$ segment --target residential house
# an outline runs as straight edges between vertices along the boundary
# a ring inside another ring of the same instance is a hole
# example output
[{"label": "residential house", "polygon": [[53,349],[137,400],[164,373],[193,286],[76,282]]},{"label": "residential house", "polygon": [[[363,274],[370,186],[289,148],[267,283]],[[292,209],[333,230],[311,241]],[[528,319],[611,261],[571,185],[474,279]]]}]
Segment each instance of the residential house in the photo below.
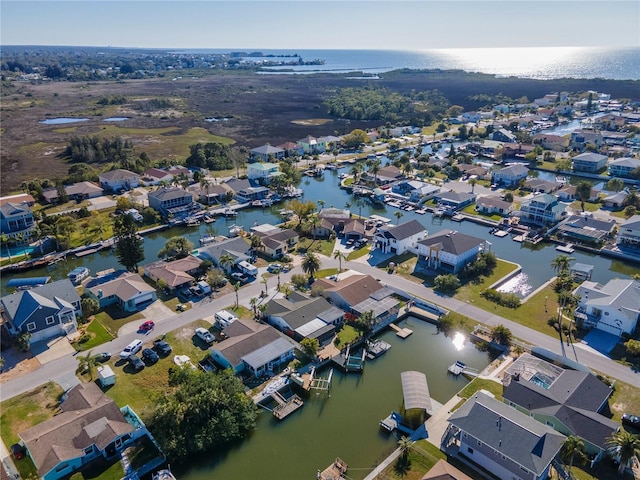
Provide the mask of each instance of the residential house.
[{"label": "residential house", "polygon": [[12,203],[20,205],[33,206],[35,205],[35,200],[32,195],[24,193],[20,194],[13,195],[0,197],[0,206],[4,205],[7,203]]},{"label": "residential house", "polygon": [[613,177],[631,177],[633,171],[640,172],[640,159],[636,158],[628,157],[624,157],[612,161],[609,164],[608,171],[609,169],[609,175]]},{"label": "residential house", "polygon": [[297,292],[292,292],[285,298],[274,298],[267,303],[265,314],[269,323],[300,343],[304,338],[317,339],[321,346],[327,344],[334,338],[336,328],[343,324],[345,312],[331,304],[323,297],[310,297]]},{"label": "residential house", "polygon": [[513,143],[517,143],[517,139],[515,135],[511,132],[503,128],[500,128],[492,133],[491,139],[495,141]]},{"label": "residential house", "polygon": [[285,229],[268,224],[252,227],[250,230],[260,237],[262,244],[262,249],[265,254],[273,258],[277,258],[286,254],[295,247],[299,240],[299,233],[292,229]]},{"label": "residential house", "polygon": [[276,147],[284,150],[286,157],[301,156],[304,152],[303,148],[298,144],[294,142],[286,142]]},{"label": "residential house", "polygon": [[239,178],[232,177],[223,184],[233,192],[235,196],[239,191],[251,188],[251,182],[246,178],[239,179]]},{"label": "residential house", "polygon": [[274,159],[279,159],[284,158],[285,154],[285,150],[281,148],[272,146],[269,143],[264,145],[250,150],[250,160],[255,161],[271,162]]},{"label": "residential house", "polygon": [[[79,182],[72,185],[64,186],[65,193],[69,200],[81,201],[85,199],[94,198],[102,195],[104,190],[92,182]],[[57,187],[43,191],[43,197],[47,203],[57,203],[59,200],[59,193]]]},{"label": "residential house", "polygon": [[515,204],[503,200],[497,196],[485,196],[477,198],[476,203],[475,210],[480,213],[490,215],[497,214],[506,217],[510,215],[515,208]]},{"label": "residential house", "polygon": [[425,185],[429,185],[424,182],[417,180],[405,180],[394,184],[391,188],[392,192],[401,195],[406,195],[410,192],[419,188]]},{"label": "residential house", "polygon": [[221,204],[227,201],[229,195],[234,196],[234,191],[225,184],[211,184],[203,186],[199,183],[197,183],[188,187],[187,191],[193,194],[198,200],[200,202],[207,205],[216,204]]},{"label": "residential house", "polygon": [[102,188],[107,191],[118,192],[124,190],[129,190],[138,187],[140,178],[138,174],[124,169],[117,169],[99,174],[99,183]]},{"label": "residential house", "polygon": [[616,242],[617,246],[622,249],[626,249],[637,250],[640,254],[640,215],[634,215],[620,225]]},{"label": "residential house", "polygon": [[222,334],[225,339],[215,344],[210,351],[211,356],[215,362],[223,368],[232,368],[236,374],[245,373],[260,377],[276,369],[281,365],[286,364],[294,358],[294,343],[288,339],[271,326],[260,324],[252,320],[247,320],[240,318],[222,330]]},{"label": "residential house", "polygon": [[395,182],[399,179],[403,177],[401,170],[397,167],[393,165],[388,165],[379,169],[379,170],[375,176],[367,171],[364,175],[365,177],[375,181],[379,185],[386,185]]},{"label": "residential house", "polygon": [[567,206],[559,202],[558,197],[551,194],[538,194],[530,198],[522,201],[518,214],[522,222],[538,225],[543,225],[554,224],[561,220],[566,210]]},{"label": "residential house", "polygon": [[593,145],[597,148],[599,148],[605,143],[602,135],[598,130],[578,129],[571,133],[570,140],[570,149],[583,152],[587,145]]},{"label": "residential house", "polygon": [[503,149],[505,143],[492,140],[483,140],[478,149],[478,153],[479,155],[494,159],[496,158],[498,153]]},{"label": "residential house", "polygon": [[524,160],[526,155],[534,151],[536,147],[531,144],[526,144],[510,142],[511,143],[505,143],[503,149],[503,159],[514,158]]},{"label": "residential house", "polygon": [[448,435],[454,437],[458,453],[498,478],[524,480],[547,480],[552,464],[557,457],[566,438],[560,433],[511,407],[480,391],[472,396],[448,418],[452,430]]},{"label": "residential house", "polygon": [[[249,261],[252,257],[252,248],[243,237],[235,237],[221,241],[209,244],[197,250],[197,255],[204,260],[210,260],[216,266],[230,272],[233,267],[243,261]],[[233,265],[220,265],[220,258],[225,255],[230,255],[234,260]]]},{"label": "residential house", "polygon": [[312,236],[320,238],[328,238],[333,233],[337,234],[343,230],[346,223],[351,223],[351,214],[349,210],[345,210],[334,208],[325,208],[318,213],[319,223],[312,228]]},{"label": "residential house", "polygon": [[30,236],[31,232],[35,226],[33,215],[29,206],[25,204],[20,204],[9,202],[0,206],[0,232],[8,237],[14,238],[22,236]]},{"label": "residential house", "polygon": [[627,133],[623,132],[602,132],[604,144],[611,147],[616,146],[620,148],[627,143]]},{"label": "residential house", "polygon": [[196,275],[203,261],[192,255],[188,255],[187,257],[167,262],[165,261],[158,261],[143,266],[143,275],[148,277],[157,284],[159,283],[171,291],[191,285],[197,279],[193,276]]},{"label": "residential house", "polygon": [[279,170],[278,164],[265,162],[258,162],[247,165],[247,176],[250,181],[260,185],[267,185],[273,177],[283,174]]},{"label": "residential house", "polygon": [[73,472],[94,462],[117,459],[123,450],[130,446],[139,438],[150,435],[145,425],[129,406],[119,408],[113,400],[103,393],[95,382],[77,384],[66,393],[60,407],[61,413],[18,434],[36,468],[38,477],[44,480],[56,480],[69,477]]},{"label": "residential house", "polygon": [[590,372],[565,369],[526,353],[518,358],[507,370],[503,378],[503,402],[543,424],[566,436],[575,435],[584,440],[586,455],[597,461],[605,454],[607,439],[619,429],[619,424],[603,415],[613,390]]},{"label": "residential house", "polygon": [[148,193],[147,198],[148,198],[149,206],[157,211],[164,217],[174,217],[178,218],[183,217],[200,208],[194,201],[194,197],[192,193],[176,187],[164,187]]},{"label": "residential house", "polygon": [[604,285],[590,281],[585,281],[572,292],[580,298],[574,313],[577,322],[588,328],[595,328],[621,337],[622,333],[632,334],[635,330],[640,314],[640,281],[629,279],[613,279]]},{"label": "residential house", "polygon": [[304,153],[313,155],[314,154],[319,153],[324,150],[324,146],[322,146],[322,150],[320,150],[321,146],[318,142],[316,138],[309,135],[304,138],[297,141],[297,144],[302,148]]},{"label": "residential house", "polygon": [[556,191],[555,194],[558,198],[558,199],[562,201],[567,202],[573,201],[577,199],[576,188],[572,185],[566,184]]},{"label": "residential house", "polygon": [[473,111],[469,112],[463,112],[460,117],[464,123],[474,123],[474,124],[480,121],[483,117],[481,112]]},{"label": "residential house", "polygon": [[148,186],[151,185],[158,185],[162,183],[169,184],[173,182],[176,177],[186,178],[188,179],[192,178],[192,173],[188,168],[180,166],[172,166],[167,169],[151,168],[142,173],[141,183]]},{"label": "residential house", "polygon": [[157,299],[157,294],[155,289],[147,284],[138,274],[124,271],[116,271],[116,272],[91,279],[85,286],[85,293],[90,297],[98,301],[100,308],[115,304],[127,312],[135,312],[147,306]]},{"label": "residential house", "polygon": [[546,150],[550,150],[555,151],[562,152],[566,151],[569,147],[570,142],[569,137],[551,134],[542,133],[538,133],[533,136],[533,144],[539,144]]},{"label": "residential house", "polygon": [[622,127],[626,124],[627,120],[623,115],[617,114],[609,113],[593,119],[593,125],[595,129],[602,130],[606,130],[615,131]]},{"label": "residential house", "polygon": [[573,215],[559,225],[556,231],[559,236],[567,239],[573,241],[583,242],[591,244],[600,245],[606,241],[613,233],[618,224],[613,220],[598,220],[588,216],[578,215]]},{"label": "residential house", "polygon": [[485,249],[485,240],[462,233],[446,229],[441,231],[418,242],[418,263],[417,268],[456,274],[460,271],[469,263],[475,260],[478,254]]},{"label": "residential house", "polygon": [[318,145],[324,145],[323,152],[331,153],[331,150],[336,149],[339,144],[341,140],[340,138],[335,136],[330,135],[328,136],[319,137],[317,140]]},{"label": "residential house", "polygon": [[444,459],[440,459],[435,464],[427,473],[422,476],[420,480],[472,480],[470,477],[448,462]]},{"label": "residential house", "polygon": [[519,164],[514,164],[492,172],[492,181],[494,184],[510,186],[514,187],[518,185],[520,181],[526,179],[529,172],[529,170],[525,165]]},{"label": "residential house", "polygon": [[488,172],[488,168],[475,164],[459,164],[458,167],[459,171],[465,176],[470,177],[475,176],[480,179],[484,179]]},{"label": "residential house", "polygon": [[427,236],[427,230],[416,220],[412,220],[395,226],[387,225],[381,227],[375,232],[373,246],[385,254],[391,253],[399,255],[409,252],[417,254],[417,242]]},{"label": "residential house", "polygon": [[10,335],[15,337],[23,333],[30,333],[32,343],[57,336],[71,334],[77,331],[77,319],[82,317],[81,300],[75,288],[68,278],[26,290],[21,290],[0,298],[0,314],[5,328]]},{"label": "residential house", "polygon": [[529,191],[533,192],[544,193],[551,193],[557,190],[564,185],[558,182],[545,180],[538,178],[527,178],[524,183],[522,188]]},{"label": "residential house", "polygon": [[590,152],[585,153],[573,157],[572,162],[572,167],[574,171],[579,171],[591,173],[596,173],[605,168],[607,164],[608,156]]},{"label": "residential house", "polygon": [[456,211],[463,209],[465,207],[474,203],[476,199],[476,195],[468,192],[460,192],[450,191],[448,192],[443,192],[435,194],[433,198],[436,201],[439,208],[444,208],[447,213],[452,214]]},{"label": "residential house", "polygon": [[441,191],[441,187],[428,183],[424,183],[423,185],[409,192],[409,202],[420,203],[425,202],[433,197]]},{"label": "residential house", "polygon": [[235,194],[235,198],[238,202],[242,203],[251,202],[258,200],[262,200],[268,197],[271,192],[268,187],[260,186],[254,187],[249,187],[238,190]]},{"label": "residential house", "polygon": [[619,210],[623,208],[627,194],[624,192],[618,192],[608,195],[602,199],[603,207],[613,210]]}]

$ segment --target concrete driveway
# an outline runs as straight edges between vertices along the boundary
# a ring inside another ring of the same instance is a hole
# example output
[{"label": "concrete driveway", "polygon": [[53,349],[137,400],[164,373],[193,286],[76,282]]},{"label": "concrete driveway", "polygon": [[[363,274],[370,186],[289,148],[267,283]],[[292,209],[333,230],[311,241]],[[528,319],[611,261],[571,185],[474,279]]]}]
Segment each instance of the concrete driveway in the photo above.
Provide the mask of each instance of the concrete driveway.
[{"label": "concrete driveway", "polygon": [[32,352],[36,357],[40,363],[42,365],[67,355],[74,355],[75,350],[65,336],[61,336],[47,340],[32,343],[30,348]]},{"label": "concrete driveway", "polygon": [[116,200],[111,198],[110,196],[100,196],[90,200],[90,204],[87,210],[96,210],[96,211],[114,207],[116,206]]}]

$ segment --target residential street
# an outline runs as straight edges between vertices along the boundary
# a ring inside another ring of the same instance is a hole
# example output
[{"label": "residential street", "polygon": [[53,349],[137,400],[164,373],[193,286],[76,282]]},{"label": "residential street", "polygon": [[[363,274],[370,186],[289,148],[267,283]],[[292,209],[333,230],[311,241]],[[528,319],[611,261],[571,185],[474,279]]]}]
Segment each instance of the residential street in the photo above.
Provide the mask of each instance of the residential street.
[{"label": "residential street", "polygon": [[[514,335],[530,344],[539,346],[559,354],[561,353],[559,340],[533,330],[464,302],[451,298],[437,295],[433,290],[395,275],[391,275],[368,264],[366,256],[354,261],[343,262],[343,269],[349,268],[374,277],[383,283],[467,316],[487,325],[492,326],[502,324],[509,328]],[[0,399],[4,400],[30,390],[51,380],[61,384],[66,389],[78,382],[75,372],[78,363],[74,355],[66,355],[43,365],[36,370],[6,382],[0,386]],[[186,325],[196,320],[211,317],[216,312],[235,303],[235,293],[230,293],[220,297],[199,302],[190,310],[156,321],[155,329],[148,334],[149,340],[156,338],[168,332]],[[632,385],[640,385],[640,374],[611,360],[603,355],[589,348],[576,344],[576,350],[579,362],[601,373]],[[145,335],[130,331],[131,327],[124,326],[121,332],[121,336],[94,349],[96,353],[100,351],[108,351],[116,355],[134,338],[146,339]],[[240,290],[240,303],[248,307],[250,298],[259,297],[263,284],[257,280],[245,286]],[[332,258],[321,256],[321,268],[338,267],[338,261]],[[287,283],[293,273],[302,273],[300,266],[296,266],[289,272],[280,274],[282,284]],[[276,276],[269,279],[269,290],[267,300],[276,293]],[[572,349],[568,346],[567,353],[570,359],[575,360]],[[262,268],[260,274],[267,269]]]}]

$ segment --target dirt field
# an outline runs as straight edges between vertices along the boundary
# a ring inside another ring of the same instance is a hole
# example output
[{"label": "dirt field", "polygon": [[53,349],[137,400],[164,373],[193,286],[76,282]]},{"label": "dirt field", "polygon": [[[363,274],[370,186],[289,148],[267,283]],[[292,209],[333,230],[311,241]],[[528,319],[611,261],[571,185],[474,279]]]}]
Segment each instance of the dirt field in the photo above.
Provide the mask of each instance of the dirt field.
[{"label": "dirt field", "polygon": [[[355,80],[336,75],[214,75],[203,78],[162,79],[91,83],[54,82],[37,85],[16,82],[13,87],[3,91],[1,108],[2,122],[0,150],[1,164],[1,185],[3,194],[16,190],[22,181],[35,177],[55,179],[67,175],[68,165],[59,156],[71,135],[104,134],[112,137],[117,134],[134,142],[137,152],[148,151],[153,161],[165,158],[183,160],[188,154],[188,144],[208,140],[208,134],[232,139],[238,144],[253,148],[268,142],[274,145],[302,138],[307,135],[319,136],[346,133],[347,129],[375,127],[375,122],[348,122],[328,117],[322,101],[338,87],[370,85],[380,86],[399,91],[440,89],[450,102],[472,110],[481,106],[469,100],[470,95],[482,93],[502,93],[513,98],[525,96],[532,99],[553,91],[563,90],[575,92],[593,89],[610,93],[615,97],[633,98],[640,89],[638,81],[566,80],[543,81],[503,78],[457,72],[406,72],[386,73],[380,80]],[[174,108],[153,111],[137,110],[132,107],[150,98],[172,99]],[[60,125],[45,125],[37,123],[45,118],[72,117],[88,118],[85,122]],[[96,103],[102,96],[124,95],[130,102],[126,105],[101,106]],[[131,117],[126,122],[108,123],[102,119],[113,116]],[[225,119],[207,123],[206,118]]]}]

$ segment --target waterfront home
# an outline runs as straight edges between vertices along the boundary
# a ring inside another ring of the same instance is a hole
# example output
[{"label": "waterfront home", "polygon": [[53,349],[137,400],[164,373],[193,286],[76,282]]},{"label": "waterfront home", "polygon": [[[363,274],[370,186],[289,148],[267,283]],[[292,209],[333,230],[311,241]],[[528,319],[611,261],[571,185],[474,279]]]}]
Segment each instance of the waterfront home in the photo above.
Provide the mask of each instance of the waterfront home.
[{"label": "waterfront home", "polygon": [[476,195],[474,193],[449,191],[450,192],[441,192],[434,195],[433,197],[439,208],[444,208],[447,212],[451,214],[456,211],[463,209],[465,207],[474,203],[476,199]]},{"label": "waterfront home", "polygon": [[418,263],[416,268],[455,274],[462,270],[468,264],[475,260],[478,254],[485,249],[486,243],[484,239],[479,238],[455,231],[445,229],[418,242]]},{"label": "waterfront home", "polygon": [[624,126],[627,122],[627,117],[618,114],[609,113],[593,119],[593,124],[594,128],[601,130],[608,130],[615,131]]},{"label": "waterfront home", "polygon": [[572,292],[580,299],[573,315],[578,323],[587,328],[595,328],[620,337],[624,333],[633,334],[640,316],[640,281],[629,279],[613,279],[604,285],[590,281],[585,281]]},{"label": "waterfront home", "polygon": [[235,199],[240,203],[252,202],[258,200],[265,200],[272,191],[266,187],[262,186],[250,187],[240,189],[236,191],[235,195]]},{"label": "waterfront home", "polygon": [[459,164],[458,167],[459,171],[465,176],[470,177],[475,176],[480,179],[484,179],[488,172],[487,168],[480,165],[474,164]]},{"label": "waterfront home", "polygon": [[202,207],[194,202],[194,198],[192,193],[177,187],[163,187],[147,194],[149,206],[159,212],[164,218],[173,217],[178,218],[186,216]]},{"label": "waterfront home", "polygon": [[391,191],[400,195],[406,195],[410,192],[414,190],[422,187],[425,185],[431,185],[418,180],[405,180],[394,184],[391,188]]},{"label": "waterfront home", "polygon": [[623,157],[610,162],[608,168],[610,176],[615,177],[631,177],[633,171],[640,171],[640,159],[636,158],[628,157]]},{"label": "waterfront home", "polygon": [[284,150],[286,157],[301,156],[304,152],[303,148],[295,142],[286,142],[276,147]]},{"label": "waterfront home", "polygon": [[473,479],[445,460],[440,458],[431,469],[420,478],[420,480],[473,480]]},{"label": "waterfront home", "polygon": [[260,185],[267,185],[273,177],[283,174],[279,170],[278,164],[265,162],[258,162],[247,165],[247,176],[250,181]]},{"label": "waterfront home", "polygon": [[[83,181],[70,185],[64,186],[65,193],[69,200],[81,201],[86,199],[95,198],[103,195],[104,189],[95,184],[87,181]],[[53,188],[43,191],[43,197],[47,203],[57,203],[59,200],[59,192],[57,188]]]},{"label": "waterfront home", "polygon": [[627,194],[626,192],[618,192],[608,195],[602,199],[603,207],[608,209],[615,210],[619,210],[623,208]]},{"label": "waterfront home", "polygon": [[428,183],[424,183],[423,185],[409,192],[409,202],[419,203],[424,202],[432,198],[441,191],[441,187]]},{"label": "waterfront home", "polygon": [[13,238],[21,236],[30,236],[35,226],[34,218],[30,208],[27,204],[21,204],[8,202],[0,206],[0,232],[8,237]]},{"label": "waterfront home", "polygon": [[324,145],[324,151],[331,154],[330,150],[337,148],[341,140],[340,138],[332,135],[320,137],[317,140],[318,145]]},{"label": "waterfront home", "polygon": [[225,203],[229,195],[234,196],[234,191],[225,184],[210,184],[203,186],[199,183],[197,183],[187,187],[187,191],[191,193],[196,197],[198,201],[206,205],[217,204]]},{"label": "waterfront home", "polygon": [[492,140],[483,140],[481,144],[477,148],[478,154],[490,158],[495,159],[497,153],[503,149],[504,143]]},{"label": "waterfront home", "polygon": [[24,193],[20,194],[13,195],[0,197],[0,206],[4,205],[7,203],[13,203],[18,205],[35,206],[35,200],[32,195]]},{"label": "waterfront home", "polygon": [[497,214],[504,217],[508,217],[515,208],[515,203],[505,201],[497,196],[482,196],[477,199],[475,209],[478,212],[487,215]]},{"label": "waterfront home", "polygon": [[532,140],[534,144],[538,144],[542,146],[544,150],[549,150],[563,152],[567,150],[569,146],[569,138],[564,136],[543,133],[539,133],[534,135]]},{"label": "waterfront home", "polygon": [[101,173],[98,177],[100,186],[106,191],[117,192],[124,190],[129,190],[138,187],[139,183],[139,174],[123,169],[116,169],[110,171]]},{"label": "waterfront home", "polygon": [[385,254],[392,253],[397,255],[401,255],[407,252],[417,254],[417,242],[427,236],[427,231],[417,220],[412,220],[395,226],[387,225],[380,227],[376,232],[374,237],[373,246]]},{"label": "waterfront home", "polygon": [[[566,437],[560,433],[513,408],[480,391],[473,395],[457,410],[448,419],[450,426],[445,438],[445,442],[450,442],[449,449],[454,448],[458,454],[499,478],[524,478],[534,480],[546,480],[549,476],[550,468],[560,451]],[[443,447],[449,446],[445,443]]]},{"label": "waterfront home", "polygon": [[257,323],[252,320],[238,319],[222,330],[223,340],[214,344],[209,352],[215,363],[224,368],[232,368],[236,374],[248,373],[256,377],[260,377],[274,370],[293,359],[295,346],[293,342],[282,335],[273,327]]},{"label": "waterfront home", "polygon": [[0,298],[0,313],[4,327],[12,337],[16,337],[23,333],[31,333],[31,343],[62,335],[67,335],[77,331],[77,319],[82,317],[81,299],[72,283],[69,279],[63,279],[26,290],[21,290]]},{"label": "waterfront home", "polygon": [[190,285],[194,282],[202,261],[193,255],[187,257],[171,261],[158,261],[143,266],[143,275],[148,277],[157,284],[160,283],[166,288],[171,291]]},{"label": "waterfront home", "polygon": [[[229,274],[233,267],[243,261],[249,261],[253,255],[251,247],[243,237],[235,237],[218,242],[208,244],[201,248],[197,249],[197,256],[205,260],[210,260],[216,266],[223,269]],[[220,265],[220,258],[225,255],[230,255],[234,260],[233,265]]]},{"label": "waterfront home", "polygon": [[578,215],[572,215],[560,224],[556,230],[558,236],[571,240],[598,245],[604,243],[613,233],[618,224],[613,220],[598,220],[588,216]]},{"label": "waterfront home", "polygon": [[292,292],[285,298],[274,298],[268,302],[264,314],[270,324],[299,342],[306,338],[317,339],[320,346],[326,345],[334,338],[336,328],[343,324],[345,312],[331,304],[323,297],[310,297],[298,292]]},{"label": "waterfront home", "polygon": [[640,253],[640,215],[634,215],[628,219],[620,226],[616,241],[617,246],[622,249],[629,249],[638,253]]},{"label": "waterfront home", "polygon": [[534,151],[536,147],[531,144],[527,144],[511,142],[509,143],[505,143],[503,147],[503,159],[514,158],[524,160],[526,155]]},{"label": "waterfront home", "polygon": [[589,152],[583,153],[572,158],[572,167],[574,171],[577,171],[591,173],[595,173],[606,168],[608,156],[596,153]]},{"label": "waterfront home", "polygon": [[526,178],[522,189],[533,192],[546,193],[551,193],[557,190],[562,187],[562,184],[558,182],[545,180],[537,178]]},{"label": "waterfront home", "polygon": [[299,233],[292,229],[285,229],[268,224],[252,227],[250,230],[260,237],[262,244],[262,249],[265,254],[273,258],[277,258],[286,254],[295,247],[299,240]]},{"label": "waterfront home", "polygon": [[520,181],[526,179],[526,178],[530,170],[523,164],[514,164],[492,172],[492,183],[502,185],[514,187],[518,185]]},{"label": "waterfront home", "polygon": [[560,221],[565,213],[567,206],[559,202],[558,197],[551,194],[537,194],[530,198],[523,200],[520,207],[520,211],[516,212],[520,218],[522,222],[542,226],[554,224]]},{"label": "waterfront home", "polygon": [[104,394],[94,382],[78,384],[65,393],[64,399],[60,405],[61,413],[18,434],[36,468],[39,478],[46,480],[54,480],[68,478],[70,474],[92,463],[97,463],[119,458],[122,451],[144,436],[150,436],[146,426],[129,406],[119,408],[113,400]]},{"label": "waterfront home", "polygon": [[324,151],[325,144],[318,144],[318,140],[314,137],[309,135],[304,138],[297,141],[297,143],[302,149],[304,154],[315,154]]},{"label": "waterfront home", "polygon": [[606,440],[619,429],[620,425],[602,414],[607,408],[609,398],[613,392],[612,388],[606,385],[593,374],[588,372],[565,369],[526,353],[518,358],[507,370],[503,378],[503,402],[519,411],[567,436],[574,435],[584,440],[586,453],[595,462],[601,459],[606,451]]},{"label": "waterfront home", "polygon": [[599,131],[587,129],[579,129],[572,132],[570,136],[570,148],[575,151],[584,151],[587,145],[592,145],[599,149],[602,146],[604,142],[602,134]]},{"label": "waterfront home", "polygon": [[234,195],[239,191],[247,189],[251,187],[250,181],[246,178],[239,179],[239,178],[232,177],[223,184],[228,188],[233,191]]},{"label": "waterfront home", "polygon": [[511,132],[504,128],[500,128],[492,133],[491,139],[495,141],[513,143],[517,143],[517,139],[515,135]]},{"label": "waterfront home", "polygon": [[157,299],[157,294],[155,289],[147,284],[137,273],[122,271],[117,271],[110,274],[90,279],[85,286],[85,294],[96,300],[101,308],[115,304],[127,312],[135,312],[147,306]]},{"label": "waterfront home", "polygon": [[158,185],[162,183],[170,184],[176,177],[181,177],[189,179],[192,178],[192,172],[185,167],[179,166],[172,166],[167,169],[151,168],[143,172],[140,182],[147,186],[154,185]]},{"label": "waterfront home", "polygon": [[268,143],[264,145],[250,150],[250,161],[261,161],[268,162],[274,159],[279,159],[284,158],[285,154],[285,150],[281,148],[272,146]]}]

